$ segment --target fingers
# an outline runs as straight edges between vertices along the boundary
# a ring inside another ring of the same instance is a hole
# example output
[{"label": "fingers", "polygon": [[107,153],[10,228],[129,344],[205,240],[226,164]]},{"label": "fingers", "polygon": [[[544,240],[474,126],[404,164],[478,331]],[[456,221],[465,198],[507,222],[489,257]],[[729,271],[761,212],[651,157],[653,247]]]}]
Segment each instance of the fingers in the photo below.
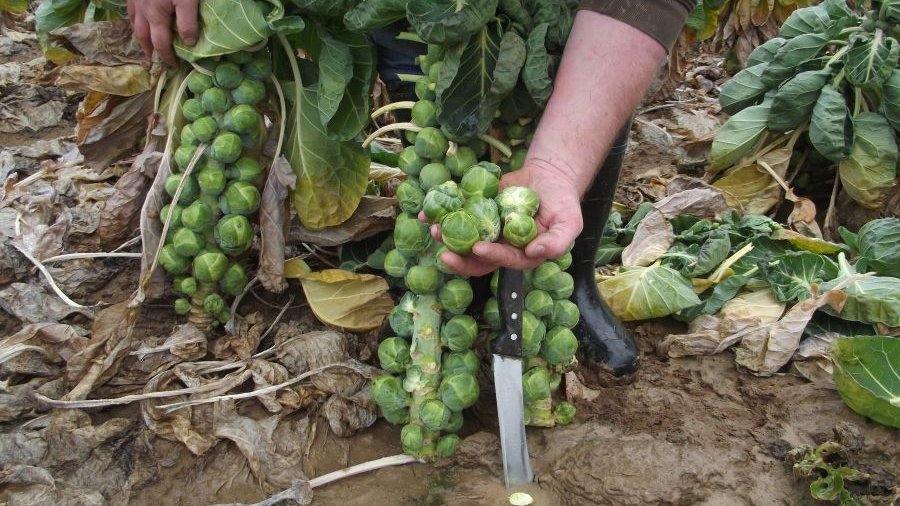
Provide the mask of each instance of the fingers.
[{"label": "fingers", "polygon": [[442,235],[441,230],[439,225],[435,224],[434,224],[430,226],[429,230],[431,235],[434,240],[439,242],[442,241]]},{"label": "fingers", "polygon": [[198,12],[198,4],[197,0],[186,0],[175,3],[176,28],[179,36],[186,45],[192,46],[197,42],[198,30],[197,16]]},{"label": "fingers", "polygon": [[165,21],[158,19],[150,23],[151,38],[154,48],[160,56],[163,61],[171,65],[176,65],[177,63],[172,47],[171,26],[171,20],[164,17]]},{"label": "fingers", "polygon": [[554,223],[545,231],[541,233],[525,247],[525,255],[531,258],[542,259],[553,259],[558,258],[566,253],[571,245],[579,235],[583,227],[583,221],[579,212],[578,214],[569,215],[560,221]]},{"label": "fingers", "polygon": [[135,37],[138,41],[145,55],[148,60],[152,59],[153,51],[153,47],[150,34],[150,27],[148,22],[141,14],[136,12],[132,18],[132,29]]},{"label": "fingers", "polygon": [[474,256],[463,257],[449,251],[443,253],[440,258],[448,268],[460,275],[474,277],[481,276],[493,272],[497,267],[496,265],[486,262],[481,259]]}]

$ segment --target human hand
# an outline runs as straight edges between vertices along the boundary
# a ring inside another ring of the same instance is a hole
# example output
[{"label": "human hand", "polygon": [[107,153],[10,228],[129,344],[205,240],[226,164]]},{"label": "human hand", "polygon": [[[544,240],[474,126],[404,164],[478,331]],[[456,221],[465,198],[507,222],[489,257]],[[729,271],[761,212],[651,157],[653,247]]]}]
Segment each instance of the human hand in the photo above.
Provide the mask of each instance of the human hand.
[{"label": "human hand", "polygon": [[[535,217],[539,233],[523,250],[504,243],[495,243],[480,241],[475,244],[470,255],[464,257],[448,251],[442,254],[441,259],[450,269],[459,274],[470,276],[481,276],[502,267],[524,270],[534,268],[546,260],[558,258],[563,255],[581,232],[583,225],[580,204],[581,192],[575,183],[561,171],[551,165],[535,160],[529,160],[520,170],[504,175],[501,181],[501,189],[510,186],[526,186],[537,192],[541,199],[539,210]],[[431,231],[436,240],[440,240],[440,227],[432,224]]]},{"label": "human hand", "polygon": [[177,60],[172,47],[172,16],[175,16],[175,26],[179,37],[184,44],[191,45],[196,43],[198,32],[198,24],[197,20],[199,0],[127,0],[127,9],[133,32],[148,59],[152,58],[154,49],[163,61],[171,65],[177,64]]}]

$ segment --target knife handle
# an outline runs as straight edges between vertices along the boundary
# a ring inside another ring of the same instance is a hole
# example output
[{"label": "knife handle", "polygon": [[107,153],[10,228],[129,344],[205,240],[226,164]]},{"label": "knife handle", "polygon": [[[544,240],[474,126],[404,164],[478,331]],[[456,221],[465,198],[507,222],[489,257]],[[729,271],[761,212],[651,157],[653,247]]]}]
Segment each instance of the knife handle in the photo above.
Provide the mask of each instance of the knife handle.
[{"label": "knife handle", "polygon": [[522,271],[505,268],[501,268],[499,275],[498,290],[498,305],[501,321],[501,331],[494,343],[494,353],[512,357],[522,357],[522,320],[524,308],[524,276]]}]

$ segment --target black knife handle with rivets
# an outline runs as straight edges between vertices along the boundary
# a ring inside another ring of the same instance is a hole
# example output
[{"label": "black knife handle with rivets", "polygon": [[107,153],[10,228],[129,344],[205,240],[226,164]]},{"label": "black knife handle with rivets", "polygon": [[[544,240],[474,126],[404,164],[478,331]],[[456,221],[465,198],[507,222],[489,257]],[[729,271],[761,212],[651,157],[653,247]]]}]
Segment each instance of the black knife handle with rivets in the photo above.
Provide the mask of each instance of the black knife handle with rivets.
[{"label": "black knife handle with rivets", "polygon": [[522,357],[522,317],[524,309],[524,276],[522,271],[504,268],[500,269],[498,288],[498,305],[501,321],[501,330],[499,335],[495,340],[493,349],[494,353],[511,357]]}]

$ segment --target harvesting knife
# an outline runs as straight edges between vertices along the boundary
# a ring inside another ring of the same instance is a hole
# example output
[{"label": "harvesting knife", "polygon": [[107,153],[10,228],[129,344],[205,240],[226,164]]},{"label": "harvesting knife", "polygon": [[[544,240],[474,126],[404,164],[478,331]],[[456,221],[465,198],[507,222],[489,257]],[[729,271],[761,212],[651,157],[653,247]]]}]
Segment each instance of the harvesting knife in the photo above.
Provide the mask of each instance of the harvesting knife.
[{"label": "harvesting knife", "polygon": [[499,275],[498,301],[502,327],[493,347],[493,367],[503,465],[506,486],[510,487],[533,480],[525,432],[522,378],[522,314],[524,310],[523,275],[521,271],[502,268]]}]

